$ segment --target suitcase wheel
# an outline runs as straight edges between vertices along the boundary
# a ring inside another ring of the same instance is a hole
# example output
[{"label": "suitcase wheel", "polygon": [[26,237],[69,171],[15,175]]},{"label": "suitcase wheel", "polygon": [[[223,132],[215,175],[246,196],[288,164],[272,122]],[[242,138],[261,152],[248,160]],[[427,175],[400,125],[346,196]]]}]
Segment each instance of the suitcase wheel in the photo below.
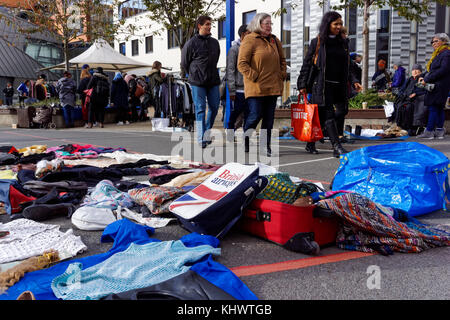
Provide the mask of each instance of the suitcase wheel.
[{"label": "suitcase wheel", "polygon": [[320,251],[320,247],[317,242],[314,241],[314,233],[297,233],[282,246],[290,251],[299,252],[305,254],[314,255],[318,255]]}]

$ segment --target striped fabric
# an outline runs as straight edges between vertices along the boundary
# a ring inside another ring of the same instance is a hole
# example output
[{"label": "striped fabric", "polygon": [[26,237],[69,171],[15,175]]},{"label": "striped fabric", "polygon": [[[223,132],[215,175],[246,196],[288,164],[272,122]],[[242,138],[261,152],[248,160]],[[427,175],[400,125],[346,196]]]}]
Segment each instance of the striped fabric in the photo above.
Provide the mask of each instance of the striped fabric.
[{"label": "striped fabric", "polygon": [[346,193],[336,197],[319,201],[317,205],[323,208],[332,210],[340,219],[340,229],[337,236],[336,242],[337,246],[343,249],[360,251],[365,252],[378,252],[385,255],[392,254],[394,251],[408,253],[418,253],[430,248],[450,245],[450,233],[446,231],[435,228],[429,225],[420,224],[417,220],[403,223],[394,219],[394,209],[382,206],[361,195],[354,193]]}]

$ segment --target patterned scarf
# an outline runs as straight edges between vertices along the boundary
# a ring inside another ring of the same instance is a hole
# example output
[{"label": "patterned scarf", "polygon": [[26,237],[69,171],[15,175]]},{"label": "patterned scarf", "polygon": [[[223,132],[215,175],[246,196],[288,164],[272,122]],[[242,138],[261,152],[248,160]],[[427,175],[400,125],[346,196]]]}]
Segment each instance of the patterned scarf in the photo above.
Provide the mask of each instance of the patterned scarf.
[{"label": "patterned scarf", "polygon": [[394,254],[392,252],[418,253],[430,248],[444,246],[450,246],[450,233],[445,230],[440,230],[432,226],[422,224],[415,219],[405,218],[399,220],[408,220],[404,222],[397,221],[398,216],[392,208],[382,206],[361,195],[354,193],[345,193],[343,195],[319,201],[317,205],[322,208],[332,210],[340,221],[340,228],[336,240],[337,246],[342,249],[366,252],[378,252],[384,255]]},{"label": "patterned scarf", "polygon": [[443,44],[434,51],[432,55],[430,60],[428,62],[426,68],[426,69],[429,73],[431,65],[436,56],[438,56],[441,52],[445,50],[449,50],[450,49],[449,45],[445,44]]}]

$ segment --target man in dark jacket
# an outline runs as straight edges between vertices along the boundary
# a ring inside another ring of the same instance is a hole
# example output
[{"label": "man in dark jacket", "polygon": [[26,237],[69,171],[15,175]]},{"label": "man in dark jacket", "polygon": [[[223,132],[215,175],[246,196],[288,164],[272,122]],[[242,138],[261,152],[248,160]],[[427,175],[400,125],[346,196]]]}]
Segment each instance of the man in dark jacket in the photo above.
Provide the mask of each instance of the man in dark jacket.
[{"label": "man in dark jacket", "polygon": [[103,72],[103,67],[98,67],[96,72],[94,72],[93,76],[90,81],[88,85],[87,89],[93,89],[92,94],[90,100],[90,105],[88,119],[88,128],[92,128],[92,122],[95,113],[95,119],[100,123],[100,127],[103,128],[105,109],[108,104],[110,95],[110,88],[108,76]]},{"label": "man in dark jacket", "polygon": [[[220,79],[217,68],[217,65],[220,54],[220,48],[218,40],[211,37],[211,17],[201,16],[197,20],[196,25],[198,33],[187,42],[183,48],[181,56],[181,65],[188,74],[188,80],[191,85],[196,115],[197,141],[204,148],[211,142],[205,133],[208,130],[212,128],[217,114],[220,101],[220,95],[219,91]],[[206,106],[206,100],[208,100],[208,115],[205,122]]]},{"label": "man in dark jacket", "polygon": [[5,104],[8,106],[12,105],[12,102],[14,94],[14,90],[11,83],[9,82],[8,81],[6,88],[3,89],[3,91],[5,98]]},{"label": "man in dark jacket", "polygon": [[76,91],[77,87],[75,82],[72,78],[70,71],[65,71],[63,75],[65,76],[59,80],[56,85],[56,90],[59,95],[60,102],[62,106],[63,110],[63,114],[66,125],[66,127],[74,127],[74,109],[76,102]]},{"label": "man in dark jacket", "polygon": [[244,84],[243,75],[238,71],[237,66],[240,45],[245,36],[250,33],[247,29],[247,25],[243,24],[238,31],[239,39],[233,41],[232,45],[227,55],[226,72],[226,83],[228,87],[231,103],[231,110],[229,118],[228,127],[230,131],[230,135],[227,134],[227,138],[232,139],[234,131],[236,128],[236,120],[241,114],[245,112],[247,105],[244,93]]}]

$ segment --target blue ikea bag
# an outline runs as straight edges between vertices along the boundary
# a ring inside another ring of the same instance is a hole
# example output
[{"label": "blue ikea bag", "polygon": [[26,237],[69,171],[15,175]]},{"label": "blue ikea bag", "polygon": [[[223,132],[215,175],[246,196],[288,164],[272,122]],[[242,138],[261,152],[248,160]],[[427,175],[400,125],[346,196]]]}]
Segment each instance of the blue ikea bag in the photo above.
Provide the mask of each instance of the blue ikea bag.
[{"label": "blue ikea bag", "polygon": [[341,156],[340,163],[332,184],[332,190],[346,190],[355,192],[367,197],[376,203],[386,206],[406,211],[410,216],[418,216],[442,209],[446,210],[446,198],[450,195],[448,181],[449,159],[441,152],[422,144],[415,142],[404,142],[392,144],[378,145],[362,148]]}]

